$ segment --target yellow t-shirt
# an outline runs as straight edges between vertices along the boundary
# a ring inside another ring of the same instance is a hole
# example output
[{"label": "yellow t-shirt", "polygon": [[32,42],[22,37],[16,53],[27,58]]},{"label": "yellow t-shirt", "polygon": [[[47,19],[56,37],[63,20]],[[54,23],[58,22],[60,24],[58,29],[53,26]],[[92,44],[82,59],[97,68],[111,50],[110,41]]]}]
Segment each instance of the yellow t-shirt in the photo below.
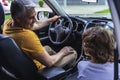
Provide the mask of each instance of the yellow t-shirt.
[{"label": "yellow t-shirt", "polygon": [[13,38],[21,49],[22,49],[24,53],[28,55],[34,62],[39,70],[40,69],[41,69],[43,65],[38,61],[31,56],[34,55],[45,53],[44,52],[44,48],[41,43],[39,39],[35,33],[31,30],[19,27],[11,27],[12,19],[9,19],[9,20],[5,22],[3,30],[3,35],[9,36]]}]

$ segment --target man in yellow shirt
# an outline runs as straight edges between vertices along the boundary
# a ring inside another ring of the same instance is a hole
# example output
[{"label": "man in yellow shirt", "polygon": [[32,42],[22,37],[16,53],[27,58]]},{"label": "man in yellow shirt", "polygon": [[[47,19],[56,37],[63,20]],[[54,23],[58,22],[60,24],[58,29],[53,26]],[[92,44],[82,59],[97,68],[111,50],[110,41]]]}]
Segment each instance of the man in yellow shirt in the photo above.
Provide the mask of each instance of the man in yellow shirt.
[{"label": "man in yellow shirt", "polygon": [[[12,19],[9,19],[4,25],[3,34],[11,37],[15,40],[18,45],[23,51],[26,55],[27,55],[33,60],[37,67],[39,69],[43,68],[43,65],[49,67],[50,67],[56,64],[59,66],[63,66],[67,64],[71,63],[71,61],[75,61],[77,57],[76,55],[77,55],[75,51],[72,47],[68,46],[63,48],[57,53],[53,55],[49,55],[49,54],[46,50],[42,45],[39,39],[36,34],[31,30],[34,30],[39,29],[43,27],[50,22],[53,22],[59,18],[59,16],[55,16],[44,21],[40,23],[41,22],[37,21],[35,17],[36,13],[34,7],[34,5],[30,5],[26,4],[20,0],[14,0],[11,4],[11,13]],[[35,24],[37,25],[34,25]],[[67,59],[69,60],[66,60]]]}]

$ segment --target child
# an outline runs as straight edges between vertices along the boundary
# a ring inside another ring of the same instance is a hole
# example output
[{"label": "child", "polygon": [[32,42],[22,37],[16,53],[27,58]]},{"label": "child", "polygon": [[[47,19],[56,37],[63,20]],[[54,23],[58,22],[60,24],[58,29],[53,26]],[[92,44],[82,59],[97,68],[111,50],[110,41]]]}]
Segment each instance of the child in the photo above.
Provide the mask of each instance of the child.
[{"label": "child", "polygon": [[105,29],[101,27],[91,27],[93,28],[89,28],[86,32],[83,33],[82,38],[83,43],[82,46],[83,44],[83,49],[85,56],[86,56],[91,60],[85,61],[80,61],[78,64],[78,79],[81,80],[113,80],[114,78],[114,61],[113,63],[114,57],[114,48],[115,42],[114,38],[113,33],[111,30]]}]

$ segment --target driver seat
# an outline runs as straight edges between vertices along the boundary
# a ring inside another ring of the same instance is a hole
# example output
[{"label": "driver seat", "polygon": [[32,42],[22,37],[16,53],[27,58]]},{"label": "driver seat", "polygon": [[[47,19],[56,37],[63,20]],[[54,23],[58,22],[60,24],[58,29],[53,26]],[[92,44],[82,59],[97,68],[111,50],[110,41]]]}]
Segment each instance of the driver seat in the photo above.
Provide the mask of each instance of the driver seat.
[{"label": "driver seat", "polygon": [[[4,35],[0,34],[0,72],[10,72],[6,75],[13,78],[11,79],[14,80],[56,80],[62,78],[63,78],[67,75],[64,69],[62,68],[56,67],[46,68],[40,71],[37,70],[37,68],[32,60],[23,53],[21,49],[20,49],[12,38],[7,36],[2,36]],[[1,79],[4,80],[12,80],[10,79]],[[14,76],[10,76],[9,73],[13,75]],[[2,70],[3,67],[5,71],[2,71]],[[1,77],[1,73],[0,73],[0,77]],[[62,80],[64,79],[61,79]]]},{"label": "driver seat", "polygon": [[22,80],[34,80],[37,75],[37,73],[36,75],[37,69],[35,65],[31,60],[32,59],[26,58],[27,56],[23,54],[23,53],[17,45],[12,38],[5,36],[4,36],[0,34],[0,63],[2,67],[3,67],[11,73],[15,75],[17,80],[17,78],[18,78]]}]

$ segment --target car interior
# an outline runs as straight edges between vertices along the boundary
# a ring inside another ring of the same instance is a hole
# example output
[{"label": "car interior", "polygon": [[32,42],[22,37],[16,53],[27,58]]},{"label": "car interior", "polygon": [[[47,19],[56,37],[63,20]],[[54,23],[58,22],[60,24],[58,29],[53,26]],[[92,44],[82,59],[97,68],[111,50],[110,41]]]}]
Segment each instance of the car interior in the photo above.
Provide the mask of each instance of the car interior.
[{"label": "car interior", "polygon": [[[112,19],[105,18],[99,17],[101,18],[95,17],[96,18],[90,17],[86,17],[88,18],[75,16],[76,17],[71,16],[64,14],[66,15],[61,14],[61,18],[56,21],[52,23],[51,23],[40,30],[33,31],[38,35],[43,46],[48,45],[57,52],[58,51],[63,47],[66,46],[72,46],[77,52],[78,57],[77,58],[75,65],[74,65],[71,67],[66,66],[64,67],[63,68],[54,66],[50,68],[45,68],[40,71],[38,71],[35,65],[32,60],[27,57],[17,45],[15,41],[10,37],[0,34],[0,80],[65,80],[65,78],[69,75],[77,72],[77,63],[82,60],[86,60],[88,59],[84,56],[84,52],[82,50],[82,40],[81,36],[84,31],[89,28],[95,26],[102,26],[107,29],[113,30],[114,28],[113,22]],[[50,1],[44,0],[51,8],[53,11],[53,13],[49,12],[49,14],[48,18],[52,17],[55,15],[60,15],[60,13],[58,13],[57,9],[50,5],[52,4],[48,3]],[[5,19],[0,17],[2,20],[0,20],[0,27],[3,23],[4,20]],[[3,15],[1,9],[0,11],[0,16],[4,16],[4,13]],[[37,17],[39,20],[39,13],[38,11]],[[1,5],[0,8],[2,7]],[[1,31],[2,33],[2,30]]]}]

